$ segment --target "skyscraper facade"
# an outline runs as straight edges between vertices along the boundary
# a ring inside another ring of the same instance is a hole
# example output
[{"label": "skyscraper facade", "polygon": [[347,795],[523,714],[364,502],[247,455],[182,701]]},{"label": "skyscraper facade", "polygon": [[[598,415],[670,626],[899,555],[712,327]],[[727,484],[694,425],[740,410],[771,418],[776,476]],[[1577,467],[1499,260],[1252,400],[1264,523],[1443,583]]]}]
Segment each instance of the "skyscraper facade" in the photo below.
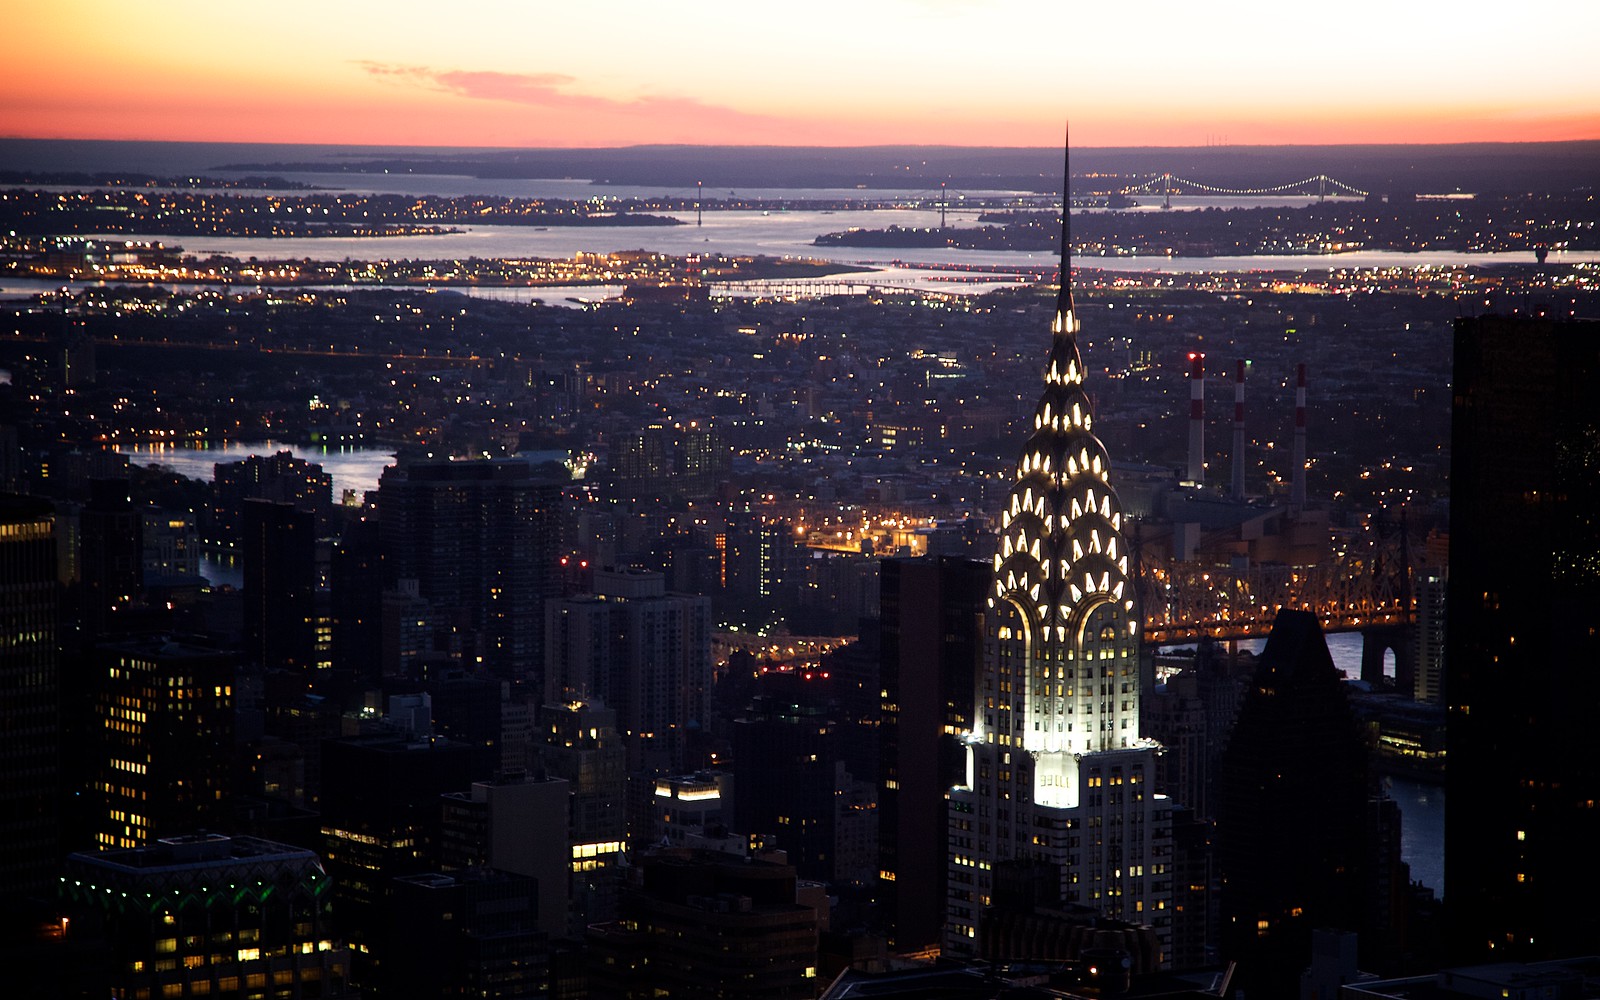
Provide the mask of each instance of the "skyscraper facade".
[{"label": "skyscraper facade", "polygon": [[985,595],[991,584],[991,568],[982,562],[950,557],[883,559],[880,578],[881,625],[878,676],[868,689],[879,696],[875,707],[880,756],[879,804],[881,831],[878,863],[879,891],[891,913],[892,940],[899,949],[926,946],[940,941],[947,871],[945,792],[966,774],[965,750],[955,735],[973,729],[974,694],[982,660]]},{"label": "skyscraper facade", "polygon": [[0,854],[0,897],[45,887],[55,859],[59,818],[60,668],[56,645],[58,608],[56,539],[50,504],[44,500],[0,494],[0,633],[7,637],[0,644],[0,796],[0,842],[7,846]]},{"label": "skyscraper facade", "polygon": [[420,595],[441,614],[460,624],[468,663],[503,679],[532,680],[539,676],[543,651],[543,601],[559,594],[558,543],[562,480],[539,477],[525,460],[505,459],[457,462],[425,462],[386,470],[379,487],[379,522],[390,580],[417,580]]},{"label": "skyscraper facade", "polygon": [[1456,961],[1514,961],[1593,953],[1597,924],[1593,901],[1600,892],[1600,870],[1588,860],[1600,838],[1600,756],[1592,733],[1600,694],[1600,418],[1593,404],[1593,387],[1600,376],[1600,323],[1487,316],[1458,320],[1455,331],[1446,679],[1448,746],[1445,890]]},{"label": "skyscraper facade", "polygon": [[1154,790],[1156,744],[1139,736],[1139,657],[1142,634],[1118,497],[1109,480],[1109,458],[1096,435],[1077,338],[1079,327],[1065,261],[1044,385],[1000,520],[1001,535],[989,597],[985,657],[972,730],[966,734],[966,781],[950,792],[947,948],[961,955],[974,953],[982,909],[992,904],[995,865],[1015,858],[1042,861],[1059,873],[1062,901],[1091,905],[1109,917],[1152,925],[1163,938],[1171,928],[1171,814],[1169,801]]},{"label": "skyscraper facade", "polygon": [[241,505],[241,558],[245,582],[244,603],[245,660],[250,666],[296,671],[311,679],[318,664],[315,648],[316,604],[316,515],[293,504],[247,498]]},{"label": "skyscraper facade", "polygon": [[712,680],[710,601],[705,597],[667,593],[662,574],[645,571],[601,571],[595,574],[595,593],[546,604],[546,668],[544,694],[547,705],[595,699],[614,709],[628,750],[630,768],[660,773],[685,769],[685,742],[691,731],[703,728],[709,715]]},{"label": "skyscraper facade", "polygon": [[95,845],[103,849],[137,848],[157,839],[220,826],[229,812],[233,772],[235,654],[158,636],[99,645],[94,652],[92,759],[90,776]]}]

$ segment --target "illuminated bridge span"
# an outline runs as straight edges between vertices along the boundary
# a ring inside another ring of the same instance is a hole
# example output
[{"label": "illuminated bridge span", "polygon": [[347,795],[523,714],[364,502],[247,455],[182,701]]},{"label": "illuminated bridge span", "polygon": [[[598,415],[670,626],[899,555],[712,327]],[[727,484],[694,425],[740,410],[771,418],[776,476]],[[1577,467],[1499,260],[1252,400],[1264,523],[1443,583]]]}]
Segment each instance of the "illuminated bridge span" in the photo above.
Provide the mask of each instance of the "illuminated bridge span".
[{"label": "illuminated bridge span", "polygon": [[937,294],[944,293],[971,293],[974,286],[1034,283],[1039,278],[1035,275],[986,272],[968,274],[954,273],[901,276],[797,279],[759,280],[713,283],[711,295],[718,298],[751,297],[771,298],[791,301],[839,295],[855,295],[879,292]]},{"label": "illuminated bridge span", "polygon": [[1404,537],[1399,533],[1367,529],[1352,537],[1333,540],[1326,558],[1306,567],[1265,563],[1238,570],[1225,565],[1150,559],[1141,552],[1137,574],[1146,643],[1154,645],[1189,643],[1203,638],[1234,639],[1268,635],[1281,607],[1315,612],[1327,632],[1363,631],[1409,624],[1414,614]]},{"label": "illuminated bridge span", "polygon": [[1176,176],[1170,173],[1163,173],[1141,184],[1129,188],[1126,193],[1161,193],[1168,199],[1172,194],[1196,191],[1208,194],[1242,196],[1264,196],[1296,193],[1324,197],[1330,194],[1343,194],[1365,197],[1371,193],[1323,174],[1314,175],[1300,180],[1272,186],[1249,188],[1231,188],[1213,185]]}]

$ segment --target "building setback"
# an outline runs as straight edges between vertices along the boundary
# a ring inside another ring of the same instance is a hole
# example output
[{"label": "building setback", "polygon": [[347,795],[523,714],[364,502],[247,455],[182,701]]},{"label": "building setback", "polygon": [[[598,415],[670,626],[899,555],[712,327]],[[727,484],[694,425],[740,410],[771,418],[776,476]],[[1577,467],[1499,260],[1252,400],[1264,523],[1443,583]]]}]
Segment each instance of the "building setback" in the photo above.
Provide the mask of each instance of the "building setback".
[{"label": "building setback", "polygon": [[1041,395],[1001,519],[1001,534],[986,618],[985,659],[972,729],[961,737],[968,748],[965,781],[950,791],[948,905],[944,945],[955,955],[975,955],[981,915],[994,902],[995,866],[1011,860],[1041,860],[1058,875],[1060,901],[1089,905],[1110,918],[1152,925],[1165,950],[1170,938],[1172,824],[1170,801],[1155,791],[1156,743],[1139,735],[1141,625],[1118,497],[1109,480],[1109,458],[1094,429],[1066,260]]}]

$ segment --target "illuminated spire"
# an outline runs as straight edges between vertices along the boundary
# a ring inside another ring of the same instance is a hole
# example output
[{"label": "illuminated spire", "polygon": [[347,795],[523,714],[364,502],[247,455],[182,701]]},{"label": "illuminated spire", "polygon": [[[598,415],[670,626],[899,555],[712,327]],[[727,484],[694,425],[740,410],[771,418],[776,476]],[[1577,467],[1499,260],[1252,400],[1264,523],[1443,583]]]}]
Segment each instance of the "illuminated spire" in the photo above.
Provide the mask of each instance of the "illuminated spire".
[{"label": "illuminated spire", "polygon": [[1123,664],[1131,650],[1136,663],[1140,627],[1119,500],[1109,481],[1109,457],[1093,430],[1093,409],[1083,386],[1085,373],[1076,338],[1079,327],[1072,296],[1070,273],[1070,170],[1064,188],[1061,278],[1044,386],[1001,519],[992,596],[1002,639],[1018,643],[1000,669],[1013,675],[1011,688],[1028,690],[1027,711],[1037,726],[1006,712],[1007,729],[1020,733],[1028,749],[1081,751],[1121,745],[1124,738],[1137,735],[1137,696],[1122,693],[1112,700],[1095,694],[1100,685],[1063,682],[1061,670],[1092,655]]}]

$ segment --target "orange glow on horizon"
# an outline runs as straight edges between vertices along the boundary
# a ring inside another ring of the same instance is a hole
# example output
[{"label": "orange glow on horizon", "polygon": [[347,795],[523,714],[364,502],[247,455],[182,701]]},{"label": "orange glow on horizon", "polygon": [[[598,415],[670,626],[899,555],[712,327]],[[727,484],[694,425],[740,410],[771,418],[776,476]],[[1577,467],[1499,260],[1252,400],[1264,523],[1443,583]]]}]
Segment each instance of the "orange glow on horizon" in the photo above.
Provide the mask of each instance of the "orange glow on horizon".
[{"label": "orange glow on horizon", "polygon": [[1285,24],[1278,6],[1253,0],[1221,0],[1205,8],[1157,2],[1148,23],[1131,26],[1111,11],[1066,11],[1049,0],[886,0],[868,5],[816,0],[804,16],[721,0],[705,0],[691,12],[636,0],[614,0],[604,15],[500,0],[458,0],[448,12],[410,0],[326,4],[281,0],[268,13],[171,0],[160,18],[137,17],[103,0],[60,0],[12,14],[10,58],[0,69],[0,135],[15,137],[437,146],[584,147],[648,144],[1054,146],[1069,114],[1075,143],[1084,147],[1534,141],[1600,139],[1600,84],[1583,49],[1600,33],[1600,5],[1578,0],[1541,4],[1539,16],[1484,23],[1370,0],[1353,0],[1336,21],[1308,33]]}]

